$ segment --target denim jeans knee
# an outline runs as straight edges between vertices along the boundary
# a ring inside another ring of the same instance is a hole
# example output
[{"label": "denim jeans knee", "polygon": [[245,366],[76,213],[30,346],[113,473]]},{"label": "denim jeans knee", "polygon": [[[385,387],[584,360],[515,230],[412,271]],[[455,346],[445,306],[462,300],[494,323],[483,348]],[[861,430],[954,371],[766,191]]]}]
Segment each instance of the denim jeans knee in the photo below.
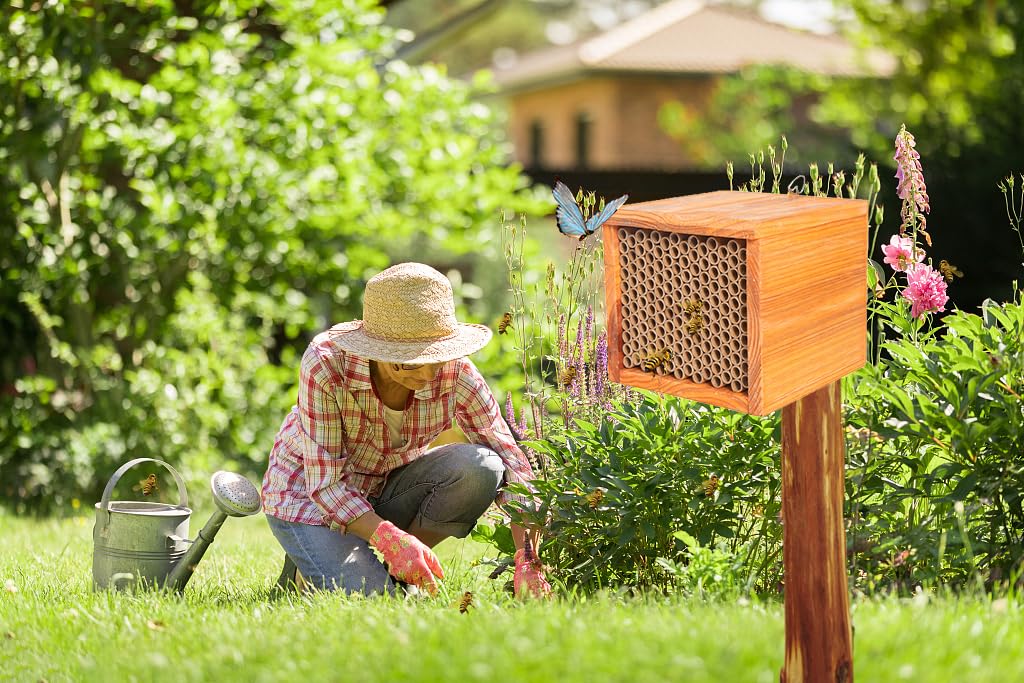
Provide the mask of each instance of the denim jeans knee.
[{"label": "denim jeans knee", "polygon": [[450,444],[430,450],[420,458],[394,471],[377,501],[372,501],[379,515],[403,528],[415,526],[442,536],[466,537],[475,525],[477,520],[494,500],[502,483],[505,471],[503,462],[492,449],[472,444]]}]

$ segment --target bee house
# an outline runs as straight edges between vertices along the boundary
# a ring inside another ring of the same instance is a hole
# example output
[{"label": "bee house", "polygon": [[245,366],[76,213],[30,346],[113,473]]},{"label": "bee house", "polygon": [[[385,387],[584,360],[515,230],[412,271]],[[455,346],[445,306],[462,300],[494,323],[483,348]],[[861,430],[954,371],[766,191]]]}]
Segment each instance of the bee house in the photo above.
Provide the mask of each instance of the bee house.
[{"label": "bee house", "polygon": [[763,416],[815,391],[862,366],[866,362],[867,203],[862,200],[722,191],[622,206],[603,227],[609,371],[612,381]]}]

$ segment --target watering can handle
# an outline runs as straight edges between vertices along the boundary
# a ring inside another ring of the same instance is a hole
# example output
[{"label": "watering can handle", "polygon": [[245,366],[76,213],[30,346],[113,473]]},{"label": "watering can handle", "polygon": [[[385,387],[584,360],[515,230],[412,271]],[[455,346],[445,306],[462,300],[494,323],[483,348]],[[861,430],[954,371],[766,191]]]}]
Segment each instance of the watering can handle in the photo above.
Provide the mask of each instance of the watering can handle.
[{"label": "watering can handle", "polygon": [[104,511],[109,513],[110,496],[117,483],[127,470],[143,462],[155,462],[165,467],[172,475],[177,485],[179,496],[179,506],[183,507],[187,507],[188,501],[185,484],[179,473],[171,466],[167,463],[158,459],[148,458],[137,458],[126,463],[116,470],[107,484],[103,492],[101,500],[101,507]]}]

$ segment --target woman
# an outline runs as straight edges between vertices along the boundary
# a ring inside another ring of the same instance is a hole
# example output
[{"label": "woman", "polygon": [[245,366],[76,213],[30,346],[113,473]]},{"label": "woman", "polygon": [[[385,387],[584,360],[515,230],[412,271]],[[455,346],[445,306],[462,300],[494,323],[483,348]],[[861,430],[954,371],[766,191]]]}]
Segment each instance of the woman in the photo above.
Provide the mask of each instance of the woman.
[{"label": "woman", "polygon": [[[533,476],[528,459],[517,446],[485,381],[466,356],[484,346],[492,336],[488,327],[456,322],[451,284],[441,273],[423,264],[403,263],[387,269],[369,280],[364,291],[363,319],[337,325],[313,338],[302,359],[298,400],[280,429],[271,452],[262,490],[264,510],[272,531],[286,552],[282,584],[294,579],[296,567],[305,586],[370,594],[394,591],[395,580],[434,592],[444,570],[430,548],[448,536],[466,537],[491,502],[504,503],[511,497],[500,490],[504,483],[529,481]],[[516,548],[515,595],[549,595],[549,586],[535,558],[528,556],[524,529],[511,526]],[[454,420],[473,443],[428,447]],[[381,552],[383,564],[371,548]]]}]

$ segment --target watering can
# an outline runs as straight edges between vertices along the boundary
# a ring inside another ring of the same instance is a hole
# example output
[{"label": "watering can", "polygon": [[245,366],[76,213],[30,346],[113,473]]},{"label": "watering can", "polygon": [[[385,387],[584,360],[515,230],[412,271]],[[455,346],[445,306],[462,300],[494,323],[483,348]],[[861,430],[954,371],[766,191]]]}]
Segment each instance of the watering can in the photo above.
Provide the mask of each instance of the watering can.
[{"label": "watering can", "polygon": [[[100,502],[96,504],[96,520],[93,531],[94,548],[93,581],[95,589],[122,588],[139,584],[182,591],[226,518],[253,515],[262,508],[258,489],[243,476],[220,470],[211,476],[212,495],[217,508],[194,540],[188,538],[191,511],[184,482],[179,473],[167,463],[153,458],[137,458],[126,463],[116,470],[106,485]],[[178,504],[136,501],[111,501],[110,497],[116,484],[128,470],[143,462],[152,462],[163,466],[170,472],[177,486]]]}]

